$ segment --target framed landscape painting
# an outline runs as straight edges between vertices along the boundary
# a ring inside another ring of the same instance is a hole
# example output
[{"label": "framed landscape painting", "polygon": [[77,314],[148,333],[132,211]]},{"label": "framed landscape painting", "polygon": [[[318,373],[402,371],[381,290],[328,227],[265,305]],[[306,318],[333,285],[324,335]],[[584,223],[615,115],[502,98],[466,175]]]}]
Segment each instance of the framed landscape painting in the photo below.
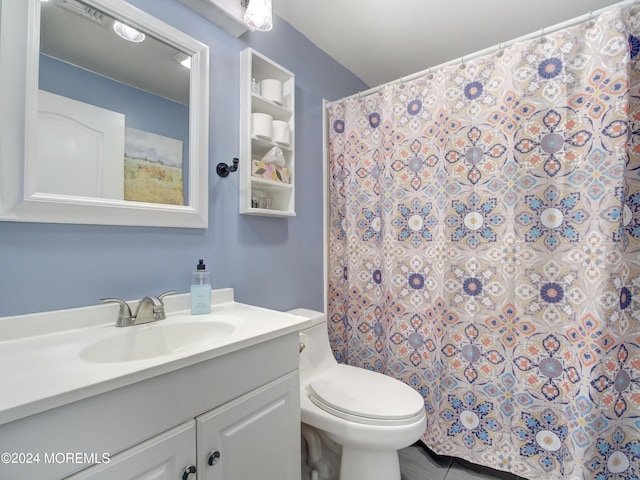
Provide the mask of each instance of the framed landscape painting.
[{"label": "framed landscape painting", "polygon": [[132,128],[126,127],[125,132],[124,183],[124,200],[175,205],[184,205],[182,156],[183,142],[179,140]]}]

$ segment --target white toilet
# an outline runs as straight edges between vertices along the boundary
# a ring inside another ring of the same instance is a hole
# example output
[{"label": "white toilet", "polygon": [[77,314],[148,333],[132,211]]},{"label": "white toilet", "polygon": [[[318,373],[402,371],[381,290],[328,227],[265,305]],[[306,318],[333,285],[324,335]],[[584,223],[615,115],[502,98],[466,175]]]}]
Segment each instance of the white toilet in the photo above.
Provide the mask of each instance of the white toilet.
[{"label": "white toilet", "polygon": [[[317,480],[400,480],[398,450],[412,444],[419,439],[426,429],[426,415],[422,396],[409,386],[388,376],[360,368],[338,364],[334,358],[329,343],[325,314],[305,309],[297,309],[289,312],[312,320],[313,325],[300,333],[301,350],[300,359],[301,416],[303,433],[307,446],[308,479]],[[326,458],[318,458],[318,442],[324,443],[324,451],[341,453],[339,476],[333,471]]]}]

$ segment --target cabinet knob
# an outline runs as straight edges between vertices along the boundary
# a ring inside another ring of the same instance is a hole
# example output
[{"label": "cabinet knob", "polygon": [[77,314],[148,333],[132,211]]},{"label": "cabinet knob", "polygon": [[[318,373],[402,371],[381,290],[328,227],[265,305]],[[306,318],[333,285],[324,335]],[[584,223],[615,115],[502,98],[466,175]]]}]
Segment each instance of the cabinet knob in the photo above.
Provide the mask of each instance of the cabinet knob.
[{"label": "cabinet knob", "polygon": [[207,456],[207,461],[210,466],[213,466],[217,464],[220,459],[221,455],[219,451],[215,450],[216,451],[211,451]]},{"label": "cabinet knob", "polygon": [[189,480],[196,472],[196,467],[192,465],[188,465],[190,466],[185,467],[182,474],[181,480]]}]

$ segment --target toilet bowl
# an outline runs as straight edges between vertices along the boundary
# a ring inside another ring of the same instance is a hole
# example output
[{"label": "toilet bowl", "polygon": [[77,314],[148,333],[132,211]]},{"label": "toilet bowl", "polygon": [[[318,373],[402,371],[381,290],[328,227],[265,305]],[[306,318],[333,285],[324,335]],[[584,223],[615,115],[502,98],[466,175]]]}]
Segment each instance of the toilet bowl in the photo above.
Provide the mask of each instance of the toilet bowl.
[{"label": "toilet bowl", "polygon": [[[333,356],[329,343],[325,314],[305,309],[297,309],[289,312],[312,320],[312,326],[300,332],[300,392],[301,418],[306,436],[310,435],[305,425],[317,430],[320,438],[325,438],[341,447],[339,476],[332,476],[331,469],[308,467],[313,473],[312,478],[320,480],[400,480],[398,450],[412,444],[419,439],[426,429],[426,415],[422,396],[413,389],[400,381],[379,373],[351,366],[338,364]],[[318,452],[309,453],[308,458],[318,459]],[[316,442],[308,442],[308,449]]]}]

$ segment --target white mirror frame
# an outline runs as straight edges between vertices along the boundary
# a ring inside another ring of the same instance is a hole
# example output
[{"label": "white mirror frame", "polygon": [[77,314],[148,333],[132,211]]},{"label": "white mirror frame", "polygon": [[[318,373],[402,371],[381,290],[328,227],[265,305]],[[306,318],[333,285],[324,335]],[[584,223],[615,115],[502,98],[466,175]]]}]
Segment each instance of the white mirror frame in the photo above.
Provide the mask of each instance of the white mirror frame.
[{"label": "white mirror frame", "polygon": [[0,220],[7,221],[168,227],[203,228],[208,227],[208,156],[209,90],[209,48],[186,34],[121,0],[82,0],[88,4],[145,31],[191,55],[189,118],[189,193],[187,206],[179,206],[39,193],[34,190],[34,173],[32,167],[35,163],[30,161],[36,154],[36,140],[40,10],[40,0],[0,0]]}]

